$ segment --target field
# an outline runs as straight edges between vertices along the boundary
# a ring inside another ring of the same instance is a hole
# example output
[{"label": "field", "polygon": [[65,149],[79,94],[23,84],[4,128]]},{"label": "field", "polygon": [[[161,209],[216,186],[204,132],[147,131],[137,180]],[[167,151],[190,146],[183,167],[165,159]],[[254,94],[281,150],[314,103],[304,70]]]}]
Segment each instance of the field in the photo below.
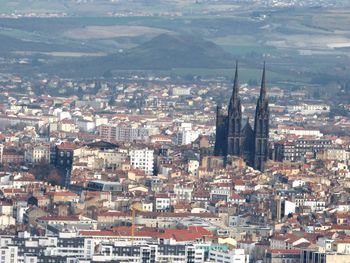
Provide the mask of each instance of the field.
[{"label": "field", "polygon": [[[173,3],[175,10],[185,10],[190,13],[185,16],[140,16],[118,17],[83,16],[79,17],[0,19],[0,40],[4,43],[12,43],[11,48],[0,50],[2,56],[28,57],[42,55],[47,63],[42,66],[10,67],[6,70],[31,74],[49,69],[58,74],[65,74],[64,69],[87,64],[94,64],[95,57],[104,58],[104,66],[111,65],[105,71],[131,70],[134,62],[135,70],[156,71],[163,74],[187,76],[232,76],[232,68],[236,59],[240,61],[240,75],[243,81],[259,81],[262,62],[267,60],[269,81],[274,84],[293,83],[298,86],[319,85],[334,81],[347,81],[350,75],[350,27],[350,9],[332,10],[307,8],[299,10],[263,11],[238,9],[233,5],[195,5],[185,1]],[[202,68],[195,63],[191,63],[191,67],[178,67],[173,63],[166,64],[158,55],[162,53],[165,57],[164,48],[171,47],[170,57],[163,60],[185,60],[191,57],[187,50],[191,48],[204,56]],[[187,42],[179,42],[178,46],[173,46],[170,39],[168,43],[151,42],[153,47],[146,46],[154,37],[163,34],[191,36]],[[222,68],[216,60],[211,66],[210,59],[218,52],[230,54],[227,58],[231,63],[225,62]],[[89,69],[87,76],[96,72],[92,77],[100,77],[103,71]],[[227,11],[226,15],[214,16],[211,12],[222,12]],[[124,62],[116,68],[111,59]],[[163,12],[165,8],[159,5],[157,11]],[[117,55],[121,52],[128,55],[121,58]],[[5,4],[0,9],[14,8]],[[107,7],[109,0],[97,12]],[[123,9],[123,6],[113,5],[117,9]],[[55,10],[64,10],[63,0],[62,6]],[[151,6],[146,6],[144,10],[151,10]],[[57,8],[48,4],[51,10]],[[63,56],[65,65],[61,64]],[[212,42],[212,46],[205,41]],[[157,62],[152,62],[153,57]]]},{"label": "field", "polygon": [[141,26],[132,26],[115,25],[111,26],[88,26],[84,28],[77,28],[69,30],[64,33],[64,36],[73,39],[87,40],[88,39],[110,39],[122,37],[133,37],[145,35],[153,35],[155,36],[164,33],[169,33],[171,32],[163,29]]}]

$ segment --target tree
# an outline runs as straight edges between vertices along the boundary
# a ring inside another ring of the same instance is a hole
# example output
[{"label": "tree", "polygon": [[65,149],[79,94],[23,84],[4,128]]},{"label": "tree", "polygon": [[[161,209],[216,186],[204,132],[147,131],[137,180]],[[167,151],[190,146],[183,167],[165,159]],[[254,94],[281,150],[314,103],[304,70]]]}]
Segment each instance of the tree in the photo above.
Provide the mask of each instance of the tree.
[{"label": "tree", "polygon": [[63,179],[58,170],[58,169],[55,168],[51,170],[47,178],[47,182],[53,185],[61,185],[63,181]]},{"label": "tree", "polygon": [[79,98],[80,99],[82,99],[84,94],[84,92],[82,88],[82,87],[79,86],[78,88],[77,95]]},{"label": "tree", "polygon": [[36,180],[45,181],[48,177],[51,170],[54,169],[51,165],[42,161],[39,162],[39,163],[32,168],[31,173],[35,176]]},{"label": "tree", "polygon": [[108,101],[109,106],[115,106],[116,104],[115,98],[116,97],[112,96],[109,101],[109,103]]}]

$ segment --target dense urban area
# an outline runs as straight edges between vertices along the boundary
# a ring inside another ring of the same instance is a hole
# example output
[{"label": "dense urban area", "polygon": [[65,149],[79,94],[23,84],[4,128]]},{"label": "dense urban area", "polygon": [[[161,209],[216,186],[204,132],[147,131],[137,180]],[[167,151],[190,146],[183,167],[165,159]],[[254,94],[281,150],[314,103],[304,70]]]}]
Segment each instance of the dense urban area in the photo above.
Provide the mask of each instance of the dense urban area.
[{"label": "dense urban area", "polygon": [[[171,52],[174,45],[187,45],[192,37],[180,38],[153,31],[159,38],[141,44],[145,48],[114,64],[106,60],[85,60],[102,54],[86,53],[46,50],[46,44],[36,42],[43,33],[41,21],[59,28],[59,23],[51,24],[50,20],[74,15],[64,11],[13,10],[13,6],[19,9],[23,1],[0,6],[1,37],[6,40],[0,46],[0,92],[0,263],[68,263],[121,262],[148,263],[165,262],[200,263],[350,263],[350,85],[348,65],[342,64],[349,61],[349,44],[342,38],[340,46],[329,48],[338,55],[329,60],[337,64],[322,73],[320,65],[326,65],[331,51],[320,48],[307,55],[307,60],[299,69],[286,47],[272,53],[228,54],[208,42],[198,43]],[[120,9],[102,14],[110,17],[129,17],[158,16],[227,15],[233,10],[226,8],[230,1],[198,1],[199,9],[155,9],[146,1],[146,8]],[[338,8],[347,5],[346,1],[320,0],[267,0],[263,1],[232,1],[236,7],[249,8],[293,8]],[[87,31],[71,31],[70,36],[79,48],[98,47],[91,39],[81,42]],[[57,1],[82,12],[88,12],[84,5],[98,5],[96,1]],[[150,52],[155,64],[145,59],[144,65],[138,64],[134,70],[129,62]],[[177,58],[184,73],[164,71]],[[35,32],[16,31],[27,22],[37,28]],[[127,25],[127,29],[119,27],[112,30],[134,30],[142,32],[150,29]],[[264,14],[256,13],[252,20],[259,23],[267,19]],[[207,69],[198,74],[192,69],[205,64]],[[237,57],[231,64],[218,64],[221,59],[230,59]],[[107,6],[119,4],[124,1],[100,1]],[[101,28],[87,28],[90,34],[99,34]],[[311,52],[311,47],[302,46],[301,55]],[[116,45],[100,36],[105,47]],[[217,3],[215,11],[208,11],[207,4]],[[35,38],[35,51],[26,49]],[[215,74],[206,74],[211,65],[215,68]],[[22,17],[49,20],[17,20]],[[287,65],[293,65],[292,73],[286,73]],[[201,60],[208,50],[214,54]],[[161,42],[163,46],[152,49],[152,45]],[[128,68],[118,68],[123,60]],[[118,44],[132,43],[126,38]],[[15,36],[23,42],[12,42]],[[16,50],[8,43],[17,43]],[[110,59],[110,53],[103,54]]]}]

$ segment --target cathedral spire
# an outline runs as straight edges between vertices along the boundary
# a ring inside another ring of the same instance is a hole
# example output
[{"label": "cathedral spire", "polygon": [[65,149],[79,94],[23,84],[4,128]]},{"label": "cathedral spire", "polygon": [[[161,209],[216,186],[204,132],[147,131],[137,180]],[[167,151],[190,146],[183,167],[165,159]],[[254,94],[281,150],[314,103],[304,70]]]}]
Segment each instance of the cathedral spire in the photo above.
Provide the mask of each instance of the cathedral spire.
[{"label": "cathedral spire", "polygon": [[237,103],[238,101],[239,86],[238,85],[238,63],[236,60],[235,74],[233,87],[232,94],[230,102],[230,107],[231,107]]},{"label": "cathedral spire", "polygon": [[233,93],[237,98],[238,96],[239,89],[238,82],[238,61],[236,60],[235,76],[234,79]]},{"label": "cathedral spire", "polygon": [[260,93],[260,99],[261,101],[265,100],[266,96],[266,86],[265,73],[266,69],[265,60],[264,62],[263,70],[262,79]]},{"label": "cathedral spire", "polygon": [[242,117],[242,111],[241,102],[239,96],[238,73],[238,64],[236,61],[236,66],[234,82],[233,87],[232,96],[229,103],[228,113],[227,128],[228,133],[227,134],[227,153],[230,155],[241,156],[241,147]]},{"label": "cathedral spire", "polygon": [[269,155],[269,110],[268,101],[266,97],[266,87],[265,78],[266,72],[265,61],[264,63],[260,94],[260,96],[257,103],[255,116],[254,129],[255,144],[254,151],[254,168],[261,171],[264,171],[265,163],[268,159]]}]

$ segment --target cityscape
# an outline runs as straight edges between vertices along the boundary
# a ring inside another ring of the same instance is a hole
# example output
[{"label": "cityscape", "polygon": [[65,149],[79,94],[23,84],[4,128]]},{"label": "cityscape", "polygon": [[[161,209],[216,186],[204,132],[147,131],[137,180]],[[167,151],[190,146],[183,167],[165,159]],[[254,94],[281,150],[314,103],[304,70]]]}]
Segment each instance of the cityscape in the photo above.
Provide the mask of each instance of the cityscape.
[{"label": "cityscape", "polygon": [[266,1],[206,0],[189,1],[173,0],[104,0],[98,1],[42,0],[22,1],[4,1],[0,9],[0,263],[93,263],[98,262],[127,263],[350,263],[350,59],[349,2],[340,0],[270,0]]}]

